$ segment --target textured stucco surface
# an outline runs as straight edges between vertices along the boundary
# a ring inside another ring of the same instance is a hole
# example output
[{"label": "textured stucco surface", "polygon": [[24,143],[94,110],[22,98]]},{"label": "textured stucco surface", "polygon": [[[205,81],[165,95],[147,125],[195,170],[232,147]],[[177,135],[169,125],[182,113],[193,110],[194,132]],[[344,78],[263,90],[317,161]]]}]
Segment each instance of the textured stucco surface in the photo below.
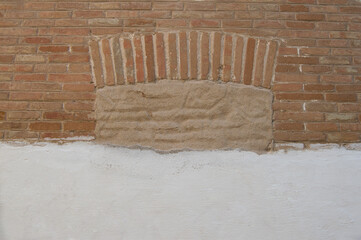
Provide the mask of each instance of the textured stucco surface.
[{"label": "textured stucco surface", "polygon": [[135,150],[98,145],[91,143],[77,143],[61,145],[49,144],[42,146],[12,146],[1,143],[0,151],[0,240],[201,240],[359,240],[361,236],[361,163],[360,159],[361,151],[351,151],[340,148],[317,150],[279,152],[260,155],[251,152],[233,151],[222,151],[182,152],[174,154],[160,154],[147,150]]},{"label": "textured stucco surface", "polygon": [[173,150],[192,149],[196,150],[215,149],[229,149],[266,150],[272,138],[272,95],[270,91],[249,86],[239,85],[230,83],[226,84],[220,84],[209,81],[187,81],[163,80],[156,83],[131,85],[111,87],[106,87],[97,91],[96,102],[96,137],[99,142],[131,147],[137,146],[153,148],[157,150]]}]

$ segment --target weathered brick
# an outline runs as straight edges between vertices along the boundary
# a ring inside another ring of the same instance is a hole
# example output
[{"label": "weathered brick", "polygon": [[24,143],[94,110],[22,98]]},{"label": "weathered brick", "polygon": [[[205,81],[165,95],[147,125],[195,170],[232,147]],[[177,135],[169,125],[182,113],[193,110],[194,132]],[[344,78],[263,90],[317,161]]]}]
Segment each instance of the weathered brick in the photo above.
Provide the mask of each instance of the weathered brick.
[{"label": "weathered brick", "polygon": [[[187,40],[187,36],[186,32],[180,32],[179,35],[179,39],[180,57],[180,77],[183,81],[184,80],[188,79],[188,51]],[[209,51],[209,49],[207,52],[208,55]]]},{"label": "weathered brick", "polygon": [[168,48],[169,54],[169,59],[170,77],[172,79],[177,79],[178,70],[177,57],[177,45],[176,34],[174,33],[170,33],[168,36],[168,42],[169,50]]},{"label": "weathered brick", "polygon": [[190,76],[192,80],[193,80],[197,79],[198,69],[198,33],[194,31],[193,30],[190,34],[190,50],[189,48],[190,54]]},{"label": "weathered brick", "polygon": [[64,130],[67,131],[91,131],[95,129],[95,122],[67,122],[65,123],[64,124]]},{"label": "weathered brick", "polygon": [[48,81],[57,82],[86,82],[90,83],[91,82],[91,78],[90,74],[49,74]]},{"label": "weathered brick", "polygon": [[52,131],[61,130],[61,123],[47,122],[36,122],[34,123],[30,123],[29,128],[30,130],[35,131]]},{"label": "weathered brick", "polygon": [[115,85],[114,73],[113,66],[111,50],[109,40],[107,39],[103,39],[101,42],[101,48],[102,52],[101,56],[103,59],[103,71],[105,82],[106,85],[110,86]]},{"label": "weathered brick", "polygon": [[258,44],[258,47],[256,55],[255,75],[254,77],[253,84],[255,86],[261,86],[263,81],[263,78],[264,60],[266,52],[266,41],[264,40],[260,40]]},{"label": "weathered brick", "polygon": [[157,68],[158,78],[160,79],[164,79],[166,76],[166,69],[165,50],[164,37],[163,33],[157,33],[156,36],[156,46],[157,64]]},{"label": "weathered brick", "polygon": [[126,79],[129,84],[133,84],[135,81],[134,71],[133,52],[131,42],[129,39],[124,39],[123,41],[123,45],[125,53],[125,71]]},{"label": "weathered brick", "polygon": [[277,48],[277,43],[273,41],[272,40],[269,44],[268,49],[268,53],[267,60],[265,68],[264,78],[262,86],[268,88],[270,88],[273,76],[273,71],[276,54]]},{"label": "weathered brick", "polygon": [[41,117],[41,113],[37,111],[27,111],[25,112],[9,112],[7,115],[8,120],[36,120],[40,118]]},{"label": "weathered brick", "polygon": [[137,82],[142,83],[145,81],[145,72],[144,67],[143,52],[142,41],[140,36],[135,36],[133,40],[134,41],[135,53],[135,60],[136,72],[136,76]]},{"label": "weathered brick", "polygon": [[155,62],[154,53],[153,40],[153,36],[151,35],[145,35],[144,39],[145,43],[146,64],[147,68],[147,81],[150,82],[154,82],[155,80]]},{"label": "weathered brick", "polygon": [[247,46],[245,63],[244,74],[244,78],[243,80],[244,84],[249,85],[252,83],[252,78],[254,57],[255,53],[255,48],[256,40],[253,38],[249,38],[247,42]]},{"label": "weathered brick", "polygon": [[[224,58],[223,67],[222,71],[223,69],[222,81],[227,82],[229,82],[231,79],[232,58],[232,53],[233,39],[231,35],[225,35],[224,40],[224,45],[223,60]],[[245,84],[247,84],[246,81]]]},{"label": "weathered brick", "polygon": [[[212,79],[214,80],[218,80],[221,70],[222,67],[220,62],[221,58],[221,43],[222,37],[221,33],[216,32],[215,34],[214,32],[213,47],[212,66]],[[243,50],[243,47],[242,48]]]},{"label": "weathered brick", "polygon": [[115,69],[115,73],[116,83],[119,85],[121,85],[125,83],[124,77],[123,62],[122,54],[121,49],[120,43],[118,38],[112,38],[111,41],[113,57],[114,65]]},{"label": "weathered brick", "polygon": [[210,49],[209,44],[209,34],[207,33],[202,33],[201,38],[201,43],[200,41],[201,47],[201,59],[200,57],[201,63],[201,79],[208,79],[209,68],[210,64],[209,59],[209,53]]}]

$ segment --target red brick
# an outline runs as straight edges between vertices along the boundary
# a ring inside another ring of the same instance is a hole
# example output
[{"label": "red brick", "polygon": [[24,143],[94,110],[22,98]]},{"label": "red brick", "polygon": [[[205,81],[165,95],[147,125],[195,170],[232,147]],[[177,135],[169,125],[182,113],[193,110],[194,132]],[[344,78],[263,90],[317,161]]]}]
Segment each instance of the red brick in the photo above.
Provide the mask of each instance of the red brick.
[{"label": "red brick", "polygon": [[224,49],[223,56],[224,60],[223,65],[223,73],[222,80],[225,82],[229,82],[231,79],[232,58],[233,37],[230,35],[225,35],[224,40]]},{"label": "red brick", "polygon": [[17,122],[0,122],[0,130],[24,130],[26,129],[28,124],[27,123]]},{"label": "red brick", "polygon": [[277,120],[297,121],[310,121],[317,122],[324,121],[324,115],[323,113],[313,112],[308,112],[306,113],[302,112],[298,113],[282,112],[275,112],[274,115],[274,119]]},{"label": "red brick", "polygon": [[257,48],[256,58],[255,73],[253,85],[256,86],[261,86],[263,81],[263,75],[264,63],[264,59],[265,57],[267,44],[265,40],[260,40],[258,44],[258,50]]},{"label": "red brick", "polygon": [[77,101],[79,102],[70,102],[64,103],[64,109],[67,111],[93,111],[94,109],[94,104],[91,102],[81,102]]},{"label": "red brick", "polygon": [[[218,80],[220,75],[221,69],[221,62],[220,64],[221,56],[221,43],[222,37],[221,33],[216,32],[215,34],[214,32],[213,47],[212,66],[212,79],[214,80]],[[240,76],[238,78],[239,80],[237,81],[240,81]],[[243,50],[243,45],[242,48]],[[238,62],[239,64],[239,59]]]},{"label": "red brick", "polygon": [[63,105],[62,103],[56,102],[31,102],[29,108],[31,110],[50,110],[55,111],[53,110],[58,110],[62,109]]},{"label": "red brick", "polygon": [[160,79],[164,79],[166,76],[166,68],[165,55],[165,51],[164,38],[163,33],[157,33],[156,36],[156,46],[157,62],[157,66],[158,78]]},{"label": "red brick", "polygon": [[9,93],[5,92],[0,92],[0,100],[7,100],[9,97]]},{"label": "red brick", "polygon": [[296,15],[296,19],[302,21],[321,21],[325,20],[325,15],[323,14],[319,14],[312,13],[308,14],[298,14]]},{"label": "red brick", "polygon": [[124,2],[126,3],[121,3],[121,9],[128,10],[147,10],[151,9],[152,6],[151,3],[145,2]]},{"label": "red brick", "polygon": [[39,46],[39,51],[41,52],[50,53],[48,52],[52,53],[67,52],[69,51],[69,47],[67,46],[41,46],[40,48]]},{"label": "red brick", "polygon": [[198,59],[197,55],[198,51],[198,33],[194,31],[190,33],[190,50],[189,48],[190,54],[190,75],[192,80],[197,79],[197,77],[198,71],[197,73],[198,67]]},{"label": "red brick", "polygon": [[86,82],[90,83],[91,81],[91,76],[88,74],[49,74],[48,80],[54,82]]},{"label": "red brick", "polygon": [[64,123],[64,130],[67,131],[91,131],[95,129],[95,123],[93,122],[68,122]]},{"label": "red brick", "polygon": [[207,2],[195,2],[193,3],[185,3],[185,10],[199,10],[203,11],[216,10],[216,5],[215,3]]},{"label": "red brick", "polygon": [[45,100],[51,101],[54,100],[76,100],[94,100],[95,98],[95,94],[93,93],[83,92],[85,93],[79,92],[50,92],[52,93],[47,93],[45,96]]},{"label": "red brick", "polygon": [[86,3],[67,2],[63,2],[61,3],[57,3],[56,5],[56,9],[61,10],[65,10],[82,9],[86,9],[88,6],[88,4]]},{"label": "red brick", "polygon": [[156,21],[157,27],[163,28],[178,27],[185,27],[189,24],[188,23],[186,20],[176,19],[161,19],[163,20],[158,20]]},{"label": "red brick", "polygon": [[323,132],[333,132],[338,131],[338,125],[334,123],[308,123],[306,124],[306,128],[308,131]]},{"label": "red brick", "polygon": [[322,82],[335,83],[348,83],[352,82],[352,76],[348,76],[338,75],[331,74],[333,75],[325,75],[321,76],[321,80]]},{"label": "red brick", "polygon": [[325,95],[327,101],[342,102],[356,102],[357,100],[357,95],[355,94],[334,94],[330,93]]},{"label": "red brick", "polygon": [[216,7],[218,11],[243,11],[247,10],[247,5],[244,3],[238,3],[234,2],[236,3],[217,3]]},{"label": "red brick", "polygon": [[24,40],[25,43],[34,44],[41,44],[46,43],[44,44],[51,43],[51,38],[45,37],[26,37]]},{"label": "red brick", "polygon": [[145,35],[144,40],[145,38],[145,50],[146,58],[147,74],[147,78],[148,82],[154,82],[155,80],[155,62],[154,53],[153,40],[153,36],[151,35]]},{"label": "red brick", "polygon": [[29,128],[33,131],[52,131],[61,130],[61,123],[45,122],[36,122],[34,123],[30,123]]},{"label": "red brick", "polygon": [[285,73],[289,72],[290,73],[295,73],[299,72],[299,67],[294,65],[284,65],[278,64],[280,65],[277,65],[275,70],[276,72]]},{"label": "red brick", "polygon": [[135,58],[136,74],[137,82],[142,83],[145,81],[145,77],[144,75],[145,73],[144,68],[143,51],[141,37],[139,36],[135,36],[133,40],[134,41],[135,53]]},{"label": "red brick", "polygon": [[12,55],[0,55],[0,64],[7,63],[12,63],[14,59],[14,56]]},{"label": "red brick", "polygon": [[305,141],[322,142],[326,140],[326,138],[324,134],[320,132],[309,132],[305,133],[301,132],[281,131],[278,131],[274,132],[274,137],[276,141],[293,141],[300,142]]},{"label": "red brick", "polygon": [[289,92],[302,91],[303,89],[303,84],[295,83],[288,83],[284,84],[284,83],[282,84],[276,84],[273,86],[273,90],[275,91],[284,92]]},{"label": "red brick", "polygon": [[115,69],[115,73],[116,83],[119,85],[121,85],[125,83],[124,76],[123,64],[123,60],[121,48],[120,43],[118,37],[111,39],[111,43],[113,56],[113,60]]},{"label": "red brick", "polygon": [[287,20],[286,25],[288,28],[297,29],[306,29],[310,30],[315,28],[315,24],[310,22],[293,21],[288,21]]},{"label": "red brick", "polygon": [[277,43],[273,41],[272,40],[269,44],[268,49],[268,55],[266,64],[265,69],[264,80],[262,86],[268,88],[270,88],[272,79],[273,77],[273,71],[276,54],[277,48]]},{"label": "red brick", "polygon": [[281,5],[280,7],[280,11],[283,12],[308,12],[309,10],[309,8],[307,6],[303,5]]},{"label": "red brick", "polygon": [[151,27],[155,26],[155,20],[149,19],[126,19],[128,20],[124,20],[124,26],[127,27]]},{"label": "red brick", "polygon": [[276,131],[277,130],[281,130],[294,131],[303,131],[304,129],[304,125],[303,123],[287,122],[277,122],[274,127]]},{"label": "red brick", "polygon": [[133,57],[133,52],[131,42],[129,39],[124,39],[123,44],[124,49],[125,53],[125,73],[127,81],[130,84],[134,84],[135,82]]},{"label": "red brick", "polygon": [[360,141],[360,135],[359,133],[355,133],[343,132],[345,133],[340,132],[338,133],[329,133],[327,134],[327,138],[328,142],[356,142]]},{"label": "red brick", "polygon": [[253,26],[256,28],[276,29],[280,29],[285,28],[284,23],[282,21],[272,20],[255,20]]},{"label": "red brick", "polygon": [[94,90],[94,85],[92,84],[65,84],[63,85],[63,89],[64,91],[77,92],[93,92]]},{"label": "red brick", "polygon": [[310,93],[276,93],[275,96],[277,100],[323,100],[324,98],[322,94]]},{"label": "red brick", "polygon": [[339,112],[361,112],[361,104],[359,103],[343,103],[345,104],[340,104],[339,107]]},{"label": "red brick", "polygon": [[252,26],[252,21],[242,20],[223,20],[222,22],[222,26],[226,28],[251,28]]},{"label": "red brick", "polygon": [[69,64],[69,72],[72,73],[90,73],[91,69],[89,64]]},{"label": "red brick", "polygon": [[340,130],[342,131],[346,131],[361,132],[361,124],[359,123],[341,123],[340,126]]},{"label": "red brick", "polygon": [[304,90],[307,91],[315,91],[319,92],[328,91],[334,91],[335,87],[334,85],[328,84],[305,84],[304,86]]},{"label": "red brick", "polygon": [[187,40],[187,36],[186,32],[180,32],[179,35],[179,39],[180,57],[180,77],[183,81],[184,80],[188,79],[188,51]]},{"label": "red brick", "polygon": [[210,63],[209,56],[210,47],[209,46],[209,34],[207,33],[202,33],[201,40],[200,45],[201,43],[201,79],[208,79],[209,67]]},{"label": "red brick", "polygon": [[247,44],[246,58],[245,63],[244,74],[244,78],[243,80],[244,84],[249,85],[252,83],[253,64],[254,60],[255,45],[256,43],[255,39],[251,38],[249,38]]},{"label": "red brick", "polygon": [[41,116],[40,112],[36,111],[27,111],[25,112],[8,112],[7,116],[8,120],[36,120],[40,118]]},{"label": "red brick", "polygon": [[297,102],[279,102],[277,101],[273,103],[273,110],[276,111],[280,111],[284,112],[285,111],[298,112],[303,110],[303,103]]},{"label": "red brick", "polygon": [[103,71],[105,82],[106,85],[111,86],[115,85],[114,72],[113,67],[113,63],[112,61],[110,44],[108,39],[103,39],[101,42],[101,46],[102,52],[101,56],[104,64]]},{"label": "red brick", "polygon": [[290,74],[278,73],[277,75],[276,73],[275,80],[277,82],[310,82],[308,83],[318,82],[318,76],[313,75],[297,74]]},{"label": "red brick", "polygon": [[[79,54],[75,55],[49,55],[49,62],[54,63],[81,63],[79,62],[88,63],[90,60],[90,56],[87,54]],[[95,48],[95,44],[91,43],[93,48],[94,46]]]},{"label": "red brick", "polygon": [[103,17],[104,15],[104,11],[94,10],[77,10],[73,12],[73,17],[78,18],[96,18]]},{"label": "red brick", "polygon": [[177,44],[176,38],[176,34],[175,33],[171,33],[168,35],[169,57],[170,76],[171,79],[177,79],[178,70],[177,65],[177,48],[176,44]]},{"label": "red brick", "polygon": [[42,100],[43,98],[43,93],[35,92],[11,92],[10,95],[9,99],[12,100],[19,100],[23,101],[25,100],[29,101],[36,100]]},{"label": "red brick", "polygon": [[335,103],[331,103],[315,102],[307,102],[305,106],[306,110],[310,112],[336,112],[337,110],[337,105]]},{"label": "red brick", "polygon": [[220,22],[216,20],[206,20],[198,19],[196,20],[192,20],[190,21],[191,27],[195,27],[198,28],[196,27],[207,28],[215,28],[220,26]]},{"label": "red brick", "polygon": [[161,19],[165,18],[169,20],[171,20],[167,18],[171,18],[171,11],[143,11],[139,13],[139,14],[141,18],[148,18]]},{"label": "red brick", "polygon": [[232,79],[236,82],[240,82],[241,80],[242,70],[243,56],[243,52],[244,42],[243,38],[239,37],[237,37],[236,40],[235,54],[234,67],[234,79]]},{"label": "red brick", "polygon": [[183,3],[179,2],[154,2],[153,5],[153,9],[156,10],[182,10],[183,8]]},{"label": "red brick", "polygon": [[28,102],[23,102],[5,101],[0,101],[0,110],[5,111],[11,110],[12,111],[22,110],[26,110],[29,104]]}]

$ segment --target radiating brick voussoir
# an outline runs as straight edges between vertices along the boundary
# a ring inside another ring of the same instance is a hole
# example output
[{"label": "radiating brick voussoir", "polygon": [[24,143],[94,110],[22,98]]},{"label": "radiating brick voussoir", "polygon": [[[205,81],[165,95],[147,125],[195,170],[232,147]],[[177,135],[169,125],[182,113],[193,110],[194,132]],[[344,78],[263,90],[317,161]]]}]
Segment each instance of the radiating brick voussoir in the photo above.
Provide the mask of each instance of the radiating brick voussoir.
[{"label": "radiating brick voussoir", "polygon": [[109,37],[89,41],[93,78],[97,88],[114,85],[148,83],[163,79],[186,80],[208,80],[239,83],[264,88],[270,88],[274,77],[278,48],[278,41],[264,38],[244,36],[240,34],[202,31],[182,31],[157,32],[153,34],[149,33],[136,33],[132,35]]}]

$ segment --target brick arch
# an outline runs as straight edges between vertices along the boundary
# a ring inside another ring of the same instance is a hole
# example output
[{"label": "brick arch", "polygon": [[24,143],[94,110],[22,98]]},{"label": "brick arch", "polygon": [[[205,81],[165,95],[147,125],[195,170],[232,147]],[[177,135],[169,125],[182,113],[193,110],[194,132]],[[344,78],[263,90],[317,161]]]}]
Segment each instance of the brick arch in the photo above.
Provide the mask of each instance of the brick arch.
[{"label": "brick arch", "polygon": [[150,34],[138,33],[126,35],[90,39],[90,45],[93,80],[97,88],[119,85],[141,83],[148,83],[163,79],[184,80],[211,80],[221,82],[232,82],[264,88],[270,88],[274,73],[274,69],[278,47],[278,42],[274,40],[250,37],[237,34],[218,32],[192,31],[177,31],[173,32],[158,32]]}]

